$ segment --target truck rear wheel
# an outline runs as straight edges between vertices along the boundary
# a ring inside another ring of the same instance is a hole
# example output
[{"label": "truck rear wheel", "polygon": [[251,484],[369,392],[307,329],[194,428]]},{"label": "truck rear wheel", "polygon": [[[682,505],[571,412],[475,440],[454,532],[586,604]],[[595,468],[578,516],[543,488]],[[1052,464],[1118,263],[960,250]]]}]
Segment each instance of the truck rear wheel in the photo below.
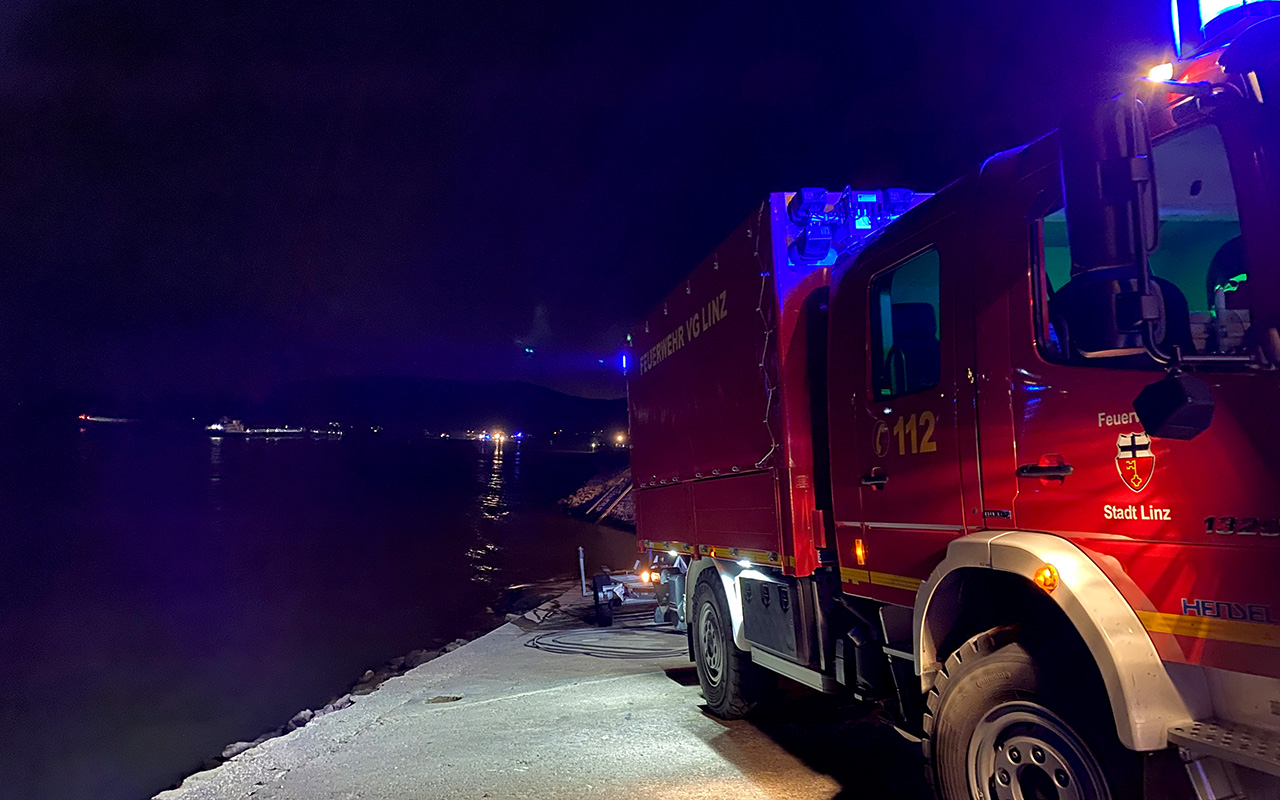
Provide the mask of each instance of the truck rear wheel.
[{"label": "truck rear wheel", "polygon": [[749,653],[738,648],[734,642],[728,604],[716,569],[708,569],[699,578],[693,597],[692,636],[696,668],[703,695],[711,712],[724,719],[742,718],[759,702],[767,684],[767,676],[763,669],[751,662]]},{"label": "truck rear wheel", "polygon": [[947,661],[928,699],[928,711],[924,719],[924,750],[935,789],[942,800],[1035,798],[1039,800],[1124,800],[1142,797],[1138,756],[1119,743],[1105,690],[1087,671],[1064,666],[1061,652],[1052,661],[1035,659],[1031,649],[1018,640],[1014,628],[997,628],[969,639]]}]

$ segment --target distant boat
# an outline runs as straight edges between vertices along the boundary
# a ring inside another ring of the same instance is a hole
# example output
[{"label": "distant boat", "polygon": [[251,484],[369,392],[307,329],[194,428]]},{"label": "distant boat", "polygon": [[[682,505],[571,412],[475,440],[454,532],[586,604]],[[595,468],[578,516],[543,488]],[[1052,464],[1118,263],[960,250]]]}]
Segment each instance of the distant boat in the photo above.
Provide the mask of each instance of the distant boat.
[{"label": "distant boat", "polygon": [[88,422],[114,424],[124,424],[138,422],[135,419],[110,417],[86,414],[80,414],[77,419],[82,422]]},{"label": "distant boat", "polygon": [[245,427],[241,420],[235,420],[225,416],[217,421],[205,427],[211,436],[218,437],[226,435],[245,435],[249,432]]},{"label": "distant boat", "polygon": [[307,429],[300,427],[276,426],[278,427],[249,428],[245,432],[248,436],[255,437],[279,438],[284,437],[300,436],[307,433]]},{"label": "distant boat", "polygon": [[327,427],[312,429],[310,431],[312,438],[321,439],[341,439],[344,433],[339,422],[330,422]]}]

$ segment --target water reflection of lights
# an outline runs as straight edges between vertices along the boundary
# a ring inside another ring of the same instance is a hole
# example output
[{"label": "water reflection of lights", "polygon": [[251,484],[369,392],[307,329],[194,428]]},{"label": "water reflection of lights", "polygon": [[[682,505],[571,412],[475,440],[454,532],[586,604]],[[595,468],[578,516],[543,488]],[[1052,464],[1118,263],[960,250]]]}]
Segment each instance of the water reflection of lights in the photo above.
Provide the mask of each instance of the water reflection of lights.
[{"label": "water reflection of lights", "polygon": [[490,583],[493,576],[498,570],[498,566],[488,562],[495,557],[499,550],[498,546],[477,533],[478,544],[466,551],[465,555],[471,563],[472,574],[469,579],[474,583]]},{"label": "water reflection of lights", "polygon": [[491,542],[485,541],[482,545],[468,549],[466,552],[467,557],[473,560],[482,560],[498,550],[498,546]]},{"label": "water reflection of lights", "polygon": [[506,530],[504,519],[510,515],[517,501],[520,472],[520,442],[512,436],[490,431],[487,435],[497,437],[481,443],[478,465],[483,472],[484,491],[479,498],[479,515],[473,519],[474,543],[465,553],[470,567],[470,582],[488,585],[494,581],[500,572],[501,547],[494,540],[501,541]]},{"label": "water reflection of lights", "polygon": [[494,443],[494,447],[486,485],[487,490],[481,501],[482,512],[487,519],[496,520],[505,516],[510,512],[505,497],[505,487],[506,483],[503,468],[503,438],[498,438]]}]

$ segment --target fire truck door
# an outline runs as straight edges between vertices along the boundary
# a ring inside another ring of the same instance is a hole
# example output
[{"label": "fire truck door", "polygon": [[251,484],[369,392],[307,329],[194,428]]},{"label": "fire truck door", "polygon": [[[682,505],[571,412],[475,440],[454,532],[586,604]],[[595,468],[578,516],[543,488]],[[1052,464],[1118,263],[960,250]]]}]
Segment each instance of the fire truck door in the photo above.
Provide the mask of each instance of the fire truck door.
[{"label": "fire truck door", "polygon": [[[871,584],[858,592],[890,603],[912,605],[917,588],[941,559],[948,542],[964,529],[958,438],[955,324],[958,277],[942,243],[914,241],[860,265],[857,287],[866,306],[860,315],[869,322],[857,330],[863,338],[850,352],[866,354],[851,405],[855,430],[855,468],[861,496],[863,563],[855,575]],[[850,563],[841,547],[842,565]]]}]

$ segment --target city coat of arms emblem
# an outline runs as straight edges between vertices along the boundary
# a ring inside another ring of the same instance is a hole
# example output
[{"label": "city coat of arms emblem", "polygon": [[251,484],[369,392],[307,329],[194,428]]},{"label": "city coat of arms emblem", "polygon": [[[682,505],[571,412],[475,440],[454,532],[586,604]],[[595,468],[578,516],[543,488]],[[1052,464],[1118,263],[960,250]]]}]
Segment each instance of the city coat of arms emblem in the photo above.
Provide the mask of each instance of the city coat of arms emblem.
[{"label": "city coat of arms emblem", "polygon": [[1116,467],[1122,481],[1133,493],[1142,492],[1150,482],[1154,472],[1155,458],[1151,450],[1150,437],[1144,432],[1120,434],[1117,439]]}]

